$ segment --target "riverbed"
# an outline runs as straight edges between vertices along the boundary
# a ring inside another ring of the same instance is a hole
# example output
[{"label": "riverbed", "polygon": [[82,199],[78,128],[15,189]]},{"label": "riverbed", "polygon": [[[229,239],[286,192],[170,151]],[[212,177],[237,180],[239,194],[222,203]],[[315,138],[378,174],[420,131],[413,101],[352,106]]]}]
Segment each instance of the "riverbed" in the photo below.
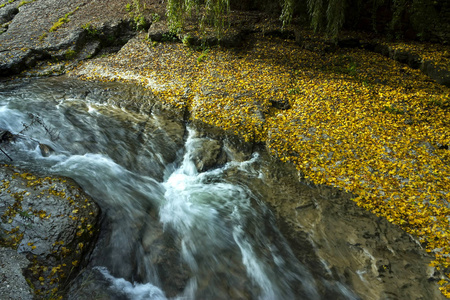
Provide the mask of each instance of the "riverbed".
[{"label": "riverbed", "polygon": [[[259,146],[248,147],[227,136],[216,136],[160,108],[152,95],[133,86],[113,83],[91,83],[62,77],[4,83],[0,93],[0,128],[22,136],[13,143],[2,148],[14,162],[2,154],[0,160],[35,172],[73,178],[97,202],[102,211],[101,234],[92,255],[68,292],[68,299],[174,299],[406,299],[440,297],[439,291],[429,281],[428,258],[414,239],[394,226],[356,207],[350,200],[351,196],[329,187],[318,187],[302,183],[295,170],[274,160]],[[46,145],[51,152],[47,155],[39,145]]]}]

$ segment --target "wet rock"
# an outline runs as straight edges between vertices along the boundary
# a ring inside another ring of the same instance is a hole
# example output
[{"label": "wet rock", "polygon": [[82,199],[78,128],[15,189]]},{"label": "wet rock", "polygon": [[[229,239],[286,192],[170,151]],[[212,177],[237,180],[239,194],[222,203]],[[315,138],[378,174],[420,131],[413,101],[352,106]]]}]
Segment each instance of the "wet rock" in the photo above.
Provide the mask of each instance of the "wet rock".
[{"label": "wet rock", "polygon": [[222,150],[222,146],[221,142],[217,140],[213,140],[205,138],[195,140],[195,147],[196,149],[193,153],[192,157],[199,172],[203,172],[217,166],[223,165],[226,161],[226,156]]},{"label": "wet rock", "polygon": [[[192,275],[187,265],[182,262],[178,246],[180,239],[167,232],[164,233],[161,224],[156,219],[152,222],[147,223],[146,228],[142,235],[143,239],[143,246],[146,256],[154,267],[161,281],[164,290],[169,297],[173,297],[181,293],[184,289],[189,279]],[[145,268],[147,266],[140,266],[141,268]],[[144,269],[142,273],[146,272]]]},{"label": "wet rock", "polygon": [[442,66],[437,65],[430,61],[425,61],[421,64],[420,69],[431,78],[440,84],[450,87],[450,70]]},{"label": "wet rock", "polygon": [[0,208],[1,221],[0,228],[2,235],[1,244],[17,250],[12,252],[26,255],[28,259],[25,276],[36,288],[35,293],[42,296],[49,295],[65,287],[76,274],[79,268],[84,262],[85,257],[92,249],[96,235],[96,227],[99,210],[96,204],[82,192],[75,182],[66,178],[55,178],[38,176],[10,166],[2,166],[0,170],[1,189],[0,194],[2,201]]},{"label": "wet rock", "polygon": [[[290,170],[285,163],[282,167],[279,162],[271,161],[264,173],[264,183],[259,190],[274,210],[282,231],[289,241],[297,257],[302,261],[316,270],[315,276],[330,276],[345,284],[363,299],[444,299],[431,275],[434,269],[428,265],[433,257],[427,253],[414,238],[395,225],[368,212],[351,201],[351,195],[332,187],[308,185],[299,181],[295,169]],[[266,188],[275,184],[283,189]]]},{"label": "wet rock", "polygon": [[227,157],[227,161],[236,161],[240,162],[245,161],[250,159],[252,155],[255,150],[255,144],[251,142],[246,142],[241,139],[233,134],[224,130],[207,124],[197,120],[193,120],[191,126],[194,127],[197,132],[199,132],[199,136],[206,137],[213,140],[218,140],[218,137],[221,137],[221,141],[223,144],[222,149]]},{"label": "wet rock", "polygon": [[43,144],[39,143],[39,148],[41,152],[42,156],[47,157],[51,155],[53,152],[54,154],[54,149],[51,147],[45,144]]},{"label": "wet rock", "polygon": [[150,40],[159,42],[162,41],[162,40],[164,36],[168,36],[170,32],[167,23],[160,21],[161,22],[156,22],[152,23],[148,31],[147,36]]},{"label": "wet rock", "polygon": [[4,130],[0,130],[0,143],[5,142],[12,142],[14,140],[15,136],[10,131]]}]

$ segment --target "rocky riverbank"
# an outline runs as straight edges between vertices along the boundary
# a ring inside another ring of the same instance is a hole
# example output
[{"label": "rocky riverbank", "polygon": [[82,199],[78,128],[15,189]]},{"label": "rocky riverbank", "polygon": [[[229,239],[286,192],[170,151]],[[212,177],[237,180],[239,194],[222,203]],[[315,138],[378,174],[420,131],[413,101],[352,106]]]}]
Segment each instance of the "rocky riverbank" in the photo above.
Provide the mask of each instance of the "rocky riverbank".
[{"label": "rocky riverbank", "polygon": [[[361,38],[344,38],[339,48],[313,36],[307,31],[278,31],[276,23],[260,14],[238,14],[234,21],[239,31],[230,30],[224,37],[221,48],[213,46],[221,43],[213,38],[200,42],[194,26],[178,37],[169,33],[164,23],[162,5],[154,1],[147,1],[143,14],[152,25],[149,32],[136,35],[134,20],[126,10],[127,1],[80,1],[37,0],[20,6],[3,0],[0,12],[6,31],[0,35],[0,75],[9,76],[25,71],[25,76],[57,74],[72,70],[69,75],[91,80],[133,82],[151,90],[166,107],[178,113],[179,117],[219,127],[252,142],[263,143],[274,156],[295,165],[303,178],[307,177],[310,182],[332,185],[354,193],[356,203],[412,233],[427,250],[421,250],[419,246],[406,246],[426,257],[426,251],[435,254],[434,264],[442,270],[419,268],[423,283],[438,281],[445,285],[448,262],[448,184],[449,180],[448,147],[450,141],[448,124],[449,90],[444,85],[437,84],[416,69],[421,69],[440,84],[448,84],[449,59],[444,46],[439,57],[420,57],[421,49],[382,43],[372,44]],[[420,295],[423,286],[410,286],[394,281],[403,275],[394,276],[383,273],[392,263],[384,260],[387,251],[372,254],[371,262],[361,267],[376,285],[387,277],[392,284],[388,289],[383,282],[379,291],[368,292],[375,298],[383,291],[404,287],[409,290],[404,295]],[[287,232],[295,232],[295,228],[309,226],[298,219],[296,208],[301,199],[293,199],[282,203],[274,200],[273,205]],[[361,237],[344,237],[348,250],[357,261],[360,253],[377,246]],[[391,268],[399,270],[389,274],[408,272],[410,265],[406,262]],[[373,53],[377,51],[411,66],[401,64]],[[399,232],[393,235],[393,241],[411,238]],[[379,231],[368,229],[366,236],[379,236]],[[353,274],[348,276],[357,281],[369,278]],[[327,207],[326,203],[308,205],[308,207]],[[230,52],[222,46],[240,46]],[[336,263],[336,268],[345,269],[345,264]],[[163,20],[155,21],[154,14],[161,16]],[[318,235],[314,240],[319,244],[322,237]],[[351,224],[342,224],[346,228],[351,228]],[[448,286],[441,289],[447,294]],[[366,242],[368,248],[359,247]],[[293,233],[292,242],[298,237]]]},{"label": "rocky riverbank", "polygon": [[[448,260],[449,207],[446,189],[449,180],[448,147],[450,140],[448,125],[448,88],[433,82],[421,72],[363,49],[342,49],[329,53],[325,50],[312,52],[298,47],[295,41],[265,36],[261,33],[247,36],[243,47],[237,53],[217,48],[210,48],[196,51],[180,43],[155,43],[142,34],[132,39],[115,55],[86,62],[69,74],[90,80],[133,82],[153,91],[165,104],[189,114],[191,120],[198,120],[238,135],[249,141],[264,143],[271,153],[283,161],[290,161],[312,182],[337,186],[356,195],[355,203],[396,224],[417,237],[436,258],[433,264],[442,270],[440,283],[445,285]],[[432,210],[425,209],[431,204]]]}]

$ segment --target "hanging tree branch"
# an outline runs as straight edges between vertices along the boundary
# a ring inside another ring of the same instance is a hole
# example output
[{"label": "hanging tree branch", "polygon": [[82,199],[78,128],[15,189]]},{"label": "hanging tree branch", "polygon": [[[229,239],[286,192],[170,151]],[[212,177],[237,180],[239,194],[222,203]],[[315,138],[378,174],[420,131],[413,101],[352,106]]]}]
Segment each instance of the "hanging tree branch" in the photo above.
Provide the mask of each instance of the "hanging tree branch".
[{"label": "hanging tree branch", "polygon": [[[22,123],[23,128],[18,134],[14,134],[7,130],[0,130],[0,143],[9,143],[14,141],[18,138],[25,140],[30,140],[38,144],[41,151],[44,156],[48,156],[49,153],[53,151],[53,150],[50,146],[40,143],[40,141],[32,137],[23,134],[32,127],[35,126],[41,126],[49,136],[52,141],[58,140],[59,136],[56,130],[51,128],[47,126],[40,116],[30,113],[29,112],[30,123]],[[9,160],[13,161],[13,159],[0,147],[0,152],[4,154]]]},{"label": "hanging tree branch", "polygon": [[207,0],[203,1],[199,0],[168,0],[166,8],[166,12],[169,22],[169,26],[172,31],[177,31],[183,27],[185,18],[194,12],[199,16],[200,25],[202,28],[207,24],[209,24],[216,29],[217,35],[220,37],[226,25],[226,16],[230,10],[230,0]]},{"label": "hanging tree branch", "polygon": [[10,161],[14,161],[13,160],[1,147],[0,150],[9,160],[10,158]]}]

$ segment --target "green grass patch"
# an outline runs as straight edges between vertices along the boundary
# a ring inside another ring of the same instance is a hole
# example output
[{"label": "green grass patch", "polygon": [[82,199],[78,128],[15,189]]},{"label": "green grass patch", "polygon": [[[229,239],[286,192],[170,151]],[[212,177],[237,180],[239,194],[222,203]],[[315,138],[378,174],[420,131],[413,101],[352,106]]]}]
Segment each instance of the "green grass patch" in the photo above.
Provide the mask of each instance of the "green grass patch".
[{"label": "green grass patch", "polygon": [[66,14],[65,15],[65,16],[61,18],[56,22],[55,22],[49,30],[49,32],[53,32],[60,28],[61,26],[70,21],[69,17],[73,15],[79,8],[80,7],[76,7],[74,10]]}]

